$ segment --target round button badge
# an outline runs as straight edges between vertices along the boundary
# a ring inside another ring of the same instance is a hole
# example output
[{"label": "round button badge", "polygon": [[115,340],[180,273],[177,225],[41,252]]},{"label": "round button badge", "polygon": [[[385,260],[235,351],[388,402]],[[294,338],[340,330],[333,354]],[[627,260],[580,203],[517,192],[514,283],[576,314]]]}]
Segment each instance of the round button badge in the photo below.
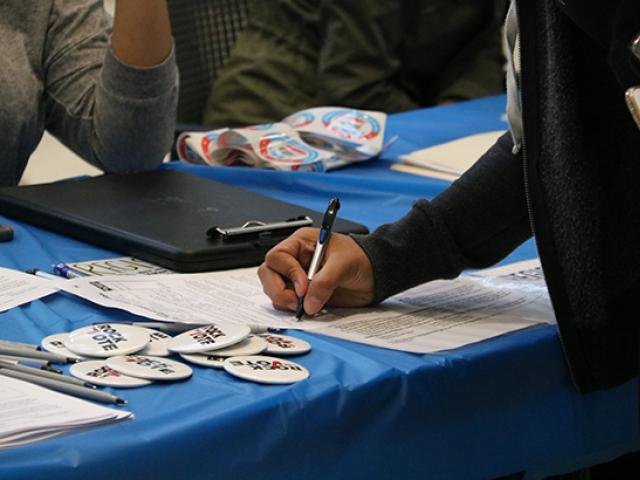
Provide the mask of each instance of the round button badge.
[{"label": "round button badge", "polygon": [[216,356],[225,357],[239,356],[256,355],[266,350],[268,344],[264,338],[253,335],[250,336],[239,342],[226,348],[214,351]]},{"label": "round button badge", "polygon": [[306,353],[311,350],[311,345],[307,342],[298,338],[286,335],[267,333],[258,335],[266,340],[267,344],[266,354],[277,355],[298,355]]},{"label": "round button badge", "polygon": [[60,333],[47,336],[41,340],[41,348],[49,352],[59,354],[69,358],[73,358],[77,360],[85,360],[87,358],[70,351],[66,346],[66,342],[68,342],[69,333]]},{"label": "round button badge", "polygon": [[196,353],[207,352],[224,348],[239,342],[249,336],[250,332],[250,327],[239,324],[212,324],[190,330],[179,335],[170,340],[169,345],[169,350],[178,353]]},{"label": "round button badge", "polygon": [[95,385],[106,386],[117,388],[131,388],[151,385],[151,381],[126,375],[111,368],[102,360],[94,360],[77,363],[71,366],[69,372],[75,377],[79,378]]},{"label": "round button badge", "polygon": [[224,361],[229,357],[224,357],[211,354],[210,355],[195,353],[193,354],[179,354],[182,358],[194,364],[205,367],[210,368],[223,369]]},{"label": "round button badge", "polygon": [[108,357],[116,355],[124,355],[137,352],[143,349],[150,341],[149,333],[144,329],[130,325],[113,323],[113,324],[104,323],[93,325],[75,330],[69,333],[68,341],[64,343],[68,349],[77,354],[93,357]]},{"label": "round button badge", "polygon": [[149,335],[150,339],[150,343],[146,345],[143,349],[138,352],[141,355],[147,355],[165,357],[170,355],[171,353],[168,349],[169,342],[173,337],[163,332],[151,329],[145,328],[144,329]]},{"label": "round button badge", "polygon": [[258,383],[271,384],[288,384],[298,382],[306,379],[310,376],[308,370],[304,367],[296,363],[279,358],[266,356],[240,356],[227,358],[224,363],[224,369],[229,373],[240,378]]},{"label": "round button badge", "polygon": [[189,378],[192,374],[192,369],[186,364],[165,358],[159,357],[140,355],[123,355],[119,356],[111,357],[106,360],[107,366],[121,373],[135,377],[152,380],[174,381]]}]

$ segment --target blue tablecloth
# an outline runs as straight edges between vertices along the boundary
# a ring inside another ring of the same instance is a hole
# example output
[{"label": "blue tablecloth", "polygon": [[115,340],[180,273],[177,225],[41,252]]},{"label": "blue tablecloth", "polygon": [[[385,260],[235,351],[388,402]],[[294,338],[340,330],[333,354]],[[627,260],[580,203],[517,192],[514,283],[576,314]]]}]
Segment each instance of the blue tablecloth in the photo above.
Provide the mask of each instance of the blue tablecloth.
[{"label": "blue tablecloth", "polygon": [[[311,353],[297,360],[311,371],[310,380],[289,386],[264,386],[237,380],[221,371],[194,367],[194,377],[184,382],[116,392],[127,398],[134,420],[0,452],[0,478],[147,479],[209,478],[220,479],[434,478],[449,479],[491,478],[524,470],[530,479],[591,465],[640,448],[637,407],[637,385],[634,381],[612,390],[581,396],[574,390],[562,356],[559,340],[554,326],[539,326],[441,354],[416,355],[367,346],[307,333],[294,333],[314,345]],[[386,134],[400,137],[382,159],[324,174],[275,172],[246,169],[194,167],[176,163],[166,166],[202,175],[322,211],[328,198],[337,194],[342,200],[341,215],[373,227],[400,218],[418,197],[432,197],[446,187],[446,182],[388,170],[396,155],[476,132],[507,128],[503,122],[504,96],[390,116]],[[94,322],[137,318],[122,312],[101,308],[66,295],[58,294],[0,314],[0,338],[37,343],[44,335],[66,331]],[[0,246],[0,266],[22,269],[37,267],[46,269],[56,261],[79,261],[120,255],[4,218],[16,231],[15,241]],[[510,261],[536,256],[532,241],[512,253]]]}]

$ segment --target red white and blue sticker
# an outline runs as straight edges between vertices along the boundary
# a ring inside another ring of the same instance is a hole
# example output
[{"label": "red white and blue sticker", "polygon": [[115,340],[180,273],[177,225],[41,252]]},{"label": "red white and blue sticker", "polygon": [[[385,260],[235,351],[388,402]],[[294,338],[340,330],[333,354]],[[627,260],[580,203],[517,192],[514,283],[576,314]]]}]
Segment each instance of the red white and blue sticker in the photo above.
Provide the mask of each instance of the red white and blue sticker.
[{"label": "red white and blue sticker", "polygon": [[357,142],[363,142],[368,141],[380,135],[381,129],[379,122],[370,115],[356,110],[337,110],[326,114],[322,117],[322,124],[326,129],[337,137]]},{"label": "red white and blue sticker", "polygon": [[309,125],[315,120],[315,116],[309,112],[304,111],[302,112],[295,113],[285,118],[283,122],[295,129],[299,129]]},{"label": "red white and blue sticker", "polygon": [[309,371],[303,366],[291,361],[269,356],[239,356],[228,358],[224,363],[224,369],[230,374],[243,379],[259,383],[270,384],[289,384],[305,380],[309,377]]},{"label": "red white and blue sticker", "polygon": [[270,133],[262,137],[259,142],[259,154],[266,160],[273,163],[291,165],[312,163],[319,159],[319,155],[317,151],[299,140],[295,139],[288,135],[283,133]]},{"label": "red white and blue sticker", "polygon": [[152,382],[146,379],[134,377],[126,375],[107,366],[106,362],[102,360],[94,360],[90,361],[80,362],[70,366],[70,371],[71,375],[90,383],[101,386],[105,386],[117,388],[132,388],[150,385]]}]

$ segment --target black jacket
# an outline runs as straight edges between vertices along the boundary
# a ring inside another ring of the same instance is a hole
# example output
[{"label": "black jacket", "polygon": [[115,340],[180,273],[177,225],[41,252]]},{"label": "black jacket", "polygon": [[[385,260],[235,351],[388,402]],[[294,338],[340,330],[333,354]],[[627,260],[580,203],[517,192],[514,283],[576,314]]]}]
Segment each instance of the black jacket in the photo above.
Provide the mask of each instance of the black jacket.
[{"label": "black jacket", "polygon": [[431,279],[456,277],[463,269],[488,267],[504,257],[534,232],[558,325],[565,355],[576,386],[583,392],[615,386],[636,376],[638,368],[640,273],[640,133],[624,103],[624,89],[639,82],[626,47],[634,34],[640,33],[640,1],[606,2],[607,15],[598,15],[595,2],[566,0],[562,6],[551,0],[517,0],[520,31],[522,65],[521,82],[524,134],[524,148],[514,155],[511,138],[506,134],[460,179],[431,202],[420,200],[404,219],[357,239],[370,257],[374,270],[377,300]]}]

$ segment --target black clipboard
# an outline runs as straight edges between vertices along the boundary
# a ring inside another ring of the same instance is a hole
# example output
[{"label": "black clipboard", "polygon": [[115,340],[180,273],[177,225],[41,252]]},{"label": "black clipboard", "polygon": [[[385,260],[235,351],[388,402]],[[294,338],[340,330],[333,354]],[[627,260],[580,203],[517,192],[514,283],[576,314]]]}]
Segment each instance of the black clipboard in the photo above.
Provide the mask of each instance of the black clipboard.
[{"label": "black clipboard", "polygon": [[[67,180],[46,184],[0,188],[0,214],[77,239],[142,259],[179,272],[194,272],[253,266],[261,263],[267,250],[301,226],[308,224],[320,226],[323,214],[243,189],[175,170],[160,170],[127,175],[103,175],[95,177]],[[344,233],[367,233],[363,225],[338,218],[333,231]]]}]

